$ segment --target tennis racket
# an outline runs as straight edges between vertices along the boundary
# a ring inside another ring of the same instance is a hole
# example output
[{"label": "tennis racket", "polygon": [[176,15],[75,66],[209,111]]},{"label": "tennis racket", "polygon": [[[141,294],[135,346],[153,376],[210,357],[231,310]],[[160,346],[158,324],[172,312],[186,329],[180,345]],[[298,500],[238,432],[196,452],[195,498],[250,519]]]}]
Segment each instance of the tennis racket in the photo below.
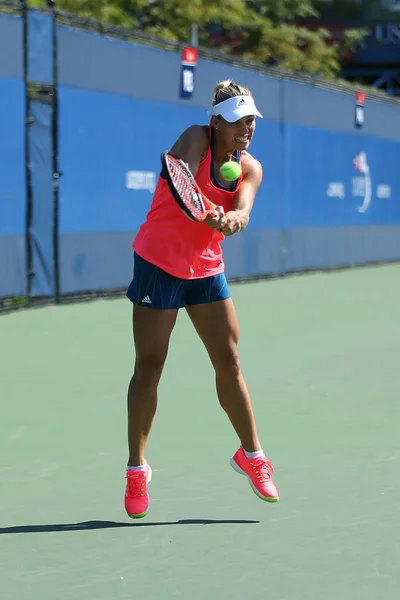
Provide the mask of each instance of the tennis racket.
[{"label": "tennis racket", "polygon": [[168,151],[164,151],[161,156],[161,161],[163,169],[163,174],[166,180],[170,190],[175,200],[184,213],[192,220],[198,222],[203,222],[209,216],[216,216],[215,205],[204,196],[196,182],[189,168],[183,161],[172,154]]}]

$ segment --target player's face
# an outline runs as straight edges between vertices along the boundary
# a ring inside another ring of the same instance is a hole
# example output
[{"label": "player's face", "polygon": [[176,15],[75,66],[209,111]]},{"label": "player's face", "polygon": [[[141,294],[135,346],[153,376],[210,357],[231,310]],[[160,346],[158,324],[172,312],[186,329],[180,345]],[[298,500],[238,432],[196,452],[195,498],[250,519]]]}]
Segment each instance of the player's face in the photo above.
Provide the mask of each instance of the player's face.
[{"label": "player's face", "polygon": [[218,120],[218,131],[226,144],[234,150],[242,151],[247,149],[251,142],[256,126],[256,116],[248,116],[230,124],[222,118]]}]

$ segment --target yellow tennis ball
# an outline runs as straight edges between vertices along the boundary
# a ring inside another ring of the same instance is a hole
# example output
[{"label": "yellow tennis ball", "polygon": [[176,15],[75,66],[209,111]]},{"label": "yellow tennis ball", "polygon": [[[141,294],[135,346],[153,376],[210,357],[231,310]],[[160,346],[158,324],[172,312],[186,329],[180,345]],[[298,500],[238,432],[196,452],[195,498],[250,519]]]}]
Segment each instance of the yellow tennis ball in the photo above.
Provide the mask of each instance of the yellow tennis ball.
[{"label": "yellow tennis ball", "polygon": [[241,169],[240,164],[234,161],[228,161],[223,163],[220,169],[220,173],[225,180],[230,181],[235,181],[240,177],[241,173]]}]

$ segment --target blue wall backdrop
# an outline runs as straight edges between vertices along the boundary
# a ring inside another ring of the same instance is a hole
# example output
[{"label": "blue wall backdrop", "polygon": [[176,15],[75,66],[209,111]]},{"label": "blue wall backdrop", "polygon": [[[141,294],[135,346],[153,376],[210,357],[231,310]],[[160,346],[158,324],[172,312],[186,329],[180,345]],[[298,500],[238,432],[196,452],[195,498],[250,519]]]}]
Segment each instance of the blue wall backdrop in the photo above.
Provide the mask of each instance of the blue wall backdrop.
[{"label": "blue wall backdrop", "polygon": [[20,18],[9,16],[1,16],[0,21],[0,78],[0,242],[0,297],[26,294],[26,260],[25,227],[26,214],[25,169],[25,97],[23,80],[22,23]]},{"label": "blue wall backdrop", "polygon": [[[59,167],[63,174],[60,182],[59,219],[60,291],[65,294],[127,287],[132,274],[132,241],[150,206],[160,167],[160,156],[191,123],[205,124],[213,86],[220,80],[229,77],[251,88],[264,118],[259,121],[250,152],[263,164],[264,178],[254,208],[249,226],[244,233],[224,241],[227,274],[232,278],[279,274],[289,271],[359,264],[400,259],[400,107],[367,99],[364,127],[359,130],[354,127],[354,94],[329,90],[201,59],[197,66],[195,92],[190,100],[179,98],[180,55],[58,25]],[[9,105],[18,124],[10,125],[10,108],[6,119],[10,131],[20,131],[22,139],[0,139],[0,153],[7,156],[10,166],[7,170],[8,185],[18,188],[20,234],[24,225],[23,128],[22,102]],[[52,229],[52,187],[44,184],[32,199],[43,207],[38,229],[46,257],[35,287],[37,295],[53,294],[54,290],[53,272],[47,268],[55,260],[50,242]],[[52,82],[52,59],[47,50],[43,59],[33,50],[51,46],[51,18],[35,12],[31,17],[31,72],[44,82]],[[7,233],[18,233],[2,228],[3,218],[9,230],[18,213],[1,199],[7,189],[3,184],[0,190],[0,249]],[[0,88],[23,95],[22,82],[0,72]],[[10,278],[0,283],[0,296],[15,294]],[[48,148],[44,139],[41,148]]]}]

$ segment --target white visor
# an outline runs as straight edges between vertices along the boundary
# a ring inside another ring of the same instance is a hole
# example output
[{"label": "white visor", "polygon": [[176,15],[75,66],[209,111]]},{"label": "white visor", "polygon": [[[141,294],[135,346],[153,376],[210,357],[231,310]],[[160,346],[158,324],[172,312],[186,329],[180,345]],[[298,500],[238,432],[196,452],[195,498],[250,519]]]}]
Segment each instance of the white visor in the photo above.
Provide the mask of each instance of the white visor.
[{"label": "white visor", "polygon": [[235,96],[217,104],[207,111],[209,116],[216,116],[221,115],[227,122],[232,123],[237,121],[246,116],[256,116],[263,118],[262,116],[255,106],[254,99],[250,96],[244,95],[242,96]]}]

